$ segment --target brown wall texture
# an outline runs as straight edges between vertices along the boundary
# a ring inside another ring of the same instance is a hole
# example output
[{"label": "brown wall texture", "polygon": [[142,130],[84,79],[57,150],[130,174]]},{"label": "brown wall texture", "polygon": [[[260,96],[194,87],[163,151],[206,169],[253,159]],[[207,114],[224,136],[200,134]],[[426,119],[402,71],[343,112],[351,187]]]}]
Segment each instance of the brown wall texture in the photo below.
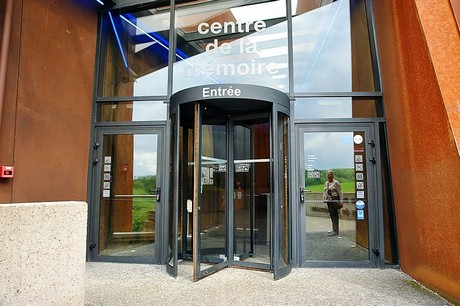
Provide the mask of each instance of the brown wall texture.
[{"label": "brown wall texture", "polygon": [[[436,9],[430,9],[420,12],[420,5],[425,6],[430,2],[414,0],[401,1],[397,0],[374,1],[385,107],[387,119],[388,137],[399,244],[401,269],[422,283],[455,302],[460,302],[460,210],[458,204],[460,197],[459,178],[460,158],[453,131],[456,123],[451,121],[457,114],[451,112],[452,97],[458,100],[459,94],[458,78],[460,58],[457,47],[459,42],[458,29],[448,0],[436,1]],[[435,40],[435,47],[430,36],[433,31],[442,32]]]},{"label": "brown wall texture", "polygon": [[79,1],[75,0],[64,1],[58,0],[14,0],[13,20],[11,37],[0,139],[0,165],[13,165],[15,169],[14,179],[0,179],[0,203],[15,202],[73,200],[86,200],[88,159],[96,40],[97,28],[97,18],[96,1],[86,0]]}]

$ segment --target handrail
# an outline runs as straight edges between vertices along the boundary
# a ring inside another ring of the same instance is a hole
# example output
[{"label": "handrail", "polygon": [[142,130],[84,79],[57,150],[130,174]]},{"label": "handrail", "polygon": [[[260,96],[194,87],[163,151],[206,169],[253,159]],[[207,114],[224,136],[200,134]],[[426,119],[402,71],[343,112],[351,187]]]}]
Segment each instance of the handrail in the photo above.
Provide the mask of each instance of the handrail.
[{"label": "handrail", "polygon": [[147,198],[156,197],[156,194],[146,195],[125,195],[121,194],[123,195],[113,195],[114,198]]}]

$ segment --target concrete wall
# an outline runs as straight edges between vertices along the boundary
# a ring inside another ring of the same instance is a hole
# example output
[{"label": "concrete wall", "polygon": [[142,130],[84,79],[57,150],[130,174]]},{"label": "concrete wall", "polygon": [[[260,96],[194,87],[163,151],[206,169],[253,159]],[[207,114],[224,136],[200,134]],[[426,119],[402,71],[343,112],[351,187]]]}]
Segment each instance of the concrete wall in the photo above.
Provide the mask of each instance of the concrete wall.
[{"label": "concrete wall", "polygon": [[428,1],[410,0],[406,1],[391,0],[387,1],[374,1],[383,87],[384,101],[387,122],[390,159],[399,245],[401,269],[431,289],[460,304],[460,214],[459,203],[460,195],[459,180],[460,158],[456,140],[459,140],[458,129],[460,109],[459,99],[460,93],[459,81],[460,77],[460,41],[458,29],[449,0],[438,1],[434,4]]},{"label": "concrete wall", "polygon": [[49,202],[47,203],[28,203],[0,205],[0,244],[2,249],[0,260],[0,305],[84,305],[85,297],[85,260],[87,220],[87,205],[83,202]]},{"label": "concrete wall", "polygon": [[6,86],[0,132],[0,165],[15,166],[15,176],[11,179],[0,179],[0,203],[6,203],[40,201],[86,200],[89,146],[97,28],[97,2],[93,0],[14,0],[9,52],[7,65]]}]

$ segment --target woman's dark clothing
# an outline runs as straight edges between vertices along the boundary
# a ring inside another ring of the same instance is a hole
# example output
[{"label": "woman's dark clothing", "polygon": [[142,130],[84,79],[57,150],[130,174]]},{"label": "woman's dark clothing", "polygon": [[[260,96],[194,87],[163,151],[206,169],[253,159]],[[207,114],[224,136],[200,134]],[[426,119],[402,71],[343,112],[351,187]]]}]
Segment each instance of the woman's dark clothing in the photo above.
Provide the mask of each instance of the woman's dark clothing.
[{"label": "woman's dark clothing", "polygon": [[329,213],[332,223],[332,230],[337,233],[339,232],[339,213],[337,207],[336,209],[337,203],[333,202],[327,202]]}]

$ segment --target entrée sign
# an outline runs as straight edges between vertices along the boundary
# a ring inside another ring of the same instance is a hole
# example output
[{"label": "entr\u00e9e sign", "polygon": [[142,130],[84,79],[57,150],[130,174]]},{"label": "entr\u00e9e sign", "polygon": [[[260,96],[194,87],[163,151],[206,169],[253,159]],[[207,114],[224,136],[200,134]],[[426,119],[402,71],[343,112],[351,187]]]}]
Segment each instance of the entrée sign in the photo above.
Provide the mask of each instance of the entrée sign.
[{"label": "entr\u00e9e sign", "polygon": [[216,88],[204,87],[202,90],[202,94],[203,98],[216,97],[238,97],[242,95],[241,89],[237,88],[233,89],[231,85],[227,88],[218,87]]}]

